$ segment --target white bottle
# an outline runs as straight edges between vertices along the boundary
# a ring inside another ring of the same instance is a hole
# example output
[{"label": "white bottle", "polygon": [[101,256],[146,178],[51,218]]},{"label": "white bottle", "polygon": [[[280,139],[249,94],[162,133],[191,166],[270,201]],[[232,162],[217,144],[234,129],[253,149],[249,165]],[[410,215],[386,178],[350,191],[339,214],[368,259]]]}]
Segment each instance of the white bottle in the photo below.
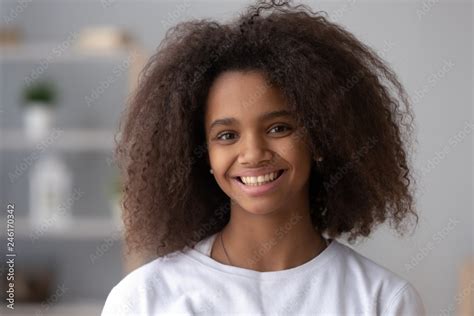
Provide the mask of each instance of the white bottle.
[{"label": "white bottle", "polygon": [[35,164],[31,174],[30,185],[30,220],[32,225],[45,231],[57,229],[63,229],[70,226],[72,222],[71,206],[72,180],[72,174],[65,164],[56,153],[49,153],[43,157]]}]

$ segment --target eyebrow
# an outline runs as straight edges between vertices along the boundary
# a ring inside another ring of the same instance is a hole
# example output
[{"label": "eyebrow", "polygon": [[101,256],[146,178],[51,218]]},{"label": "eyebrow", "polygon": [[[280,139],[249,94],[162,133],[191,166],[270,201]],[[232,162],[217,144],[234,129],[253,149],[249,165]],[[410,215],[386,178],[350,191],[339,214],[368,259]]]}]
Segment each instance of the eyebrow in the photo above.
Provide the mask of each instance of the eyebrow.
[{"label": "eyebrow", "polygon": [[[291,112],[290,112],[286,110],[281,110],[277,111],[269,112],[263,114],[258,118],[263,121],[278,117],[282,117],[291,116]],[[228,126],[238,121],[234,118],[221,118],[223,119],[218,119],[213,121],[210,125],[209,130],[212,130],[212,128],[218,125],[221,125]]]}]

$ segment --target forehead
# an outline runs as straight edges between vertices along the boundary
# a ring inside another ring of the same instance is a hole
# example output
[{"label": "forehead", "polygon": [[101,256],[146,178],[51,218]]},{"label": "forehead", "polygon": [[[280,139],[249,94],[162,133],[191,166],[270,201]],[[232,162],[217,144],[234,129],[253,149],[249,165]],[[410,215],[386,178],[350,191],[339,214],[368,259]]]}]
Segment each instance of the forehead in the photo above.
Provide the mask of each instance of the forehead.
[{"label": "forehead", "polygon": [[232,71],[228,71],[221,74],[216,78],[211,86],[207,97],[205,118],[207,127],[213,120],[228,117],[234,117],[239,120],[249,121],[257,118],[263,113],[271,111],[287,109],[287,105],[281,92],[277,87],[268,83],[261,72],[254,71],[250,72]]}]

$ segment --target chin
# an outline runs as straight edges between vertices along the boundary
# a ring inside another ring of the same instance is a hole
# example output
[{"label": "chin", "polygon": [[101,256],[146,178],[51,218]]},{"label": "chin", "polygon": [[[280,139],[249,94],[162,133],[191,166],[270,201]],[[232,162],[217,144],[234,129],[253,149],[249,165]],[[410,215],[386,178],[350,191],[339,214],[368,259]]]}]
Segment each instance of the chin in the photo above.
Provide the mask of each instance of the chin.
[{"label": "chin", "polygon": [[240,203],[241,202],[236,201],[236,202],[245,212],[257,215],[263,215],[272,213],[276,211],[281,205],[280,203],[276,201],[272,202],[267,200],[263,200],[257,201],[248,201]]}]

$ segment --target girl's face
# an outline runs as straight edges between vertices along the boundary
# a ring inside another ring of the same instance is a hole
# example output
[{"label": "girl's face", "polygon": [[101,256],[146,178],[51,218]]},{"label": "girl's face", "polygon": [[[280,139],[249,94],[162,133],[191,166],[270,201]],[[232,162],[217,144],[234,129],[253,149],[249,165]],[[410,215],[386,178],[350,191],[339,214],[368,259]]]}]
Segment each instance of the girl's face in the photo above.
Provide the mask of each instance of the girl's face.
[{"label": "girl's face", "polygon": [[[218,76],[211,86],[206,104],[205,123],[206,136],[209,152],[209,162],[218,185],[230,198],[236,207],[255,214],[265,214],[299,205],[299,199],[308,199],[309,179],[312,156],[309,148],[305,143],[301,131],[297,129],[296,122],[288,111],[287,105],[279,89],[266,83],[262,74],[258,72],[227,71]],[[258,181],[258,183],[248,184],[241,183],[241,176],[257,176],[243,179],[246,183]],[[272,177],[262,177],[275,172],[278,177],[272,181]]]}]

